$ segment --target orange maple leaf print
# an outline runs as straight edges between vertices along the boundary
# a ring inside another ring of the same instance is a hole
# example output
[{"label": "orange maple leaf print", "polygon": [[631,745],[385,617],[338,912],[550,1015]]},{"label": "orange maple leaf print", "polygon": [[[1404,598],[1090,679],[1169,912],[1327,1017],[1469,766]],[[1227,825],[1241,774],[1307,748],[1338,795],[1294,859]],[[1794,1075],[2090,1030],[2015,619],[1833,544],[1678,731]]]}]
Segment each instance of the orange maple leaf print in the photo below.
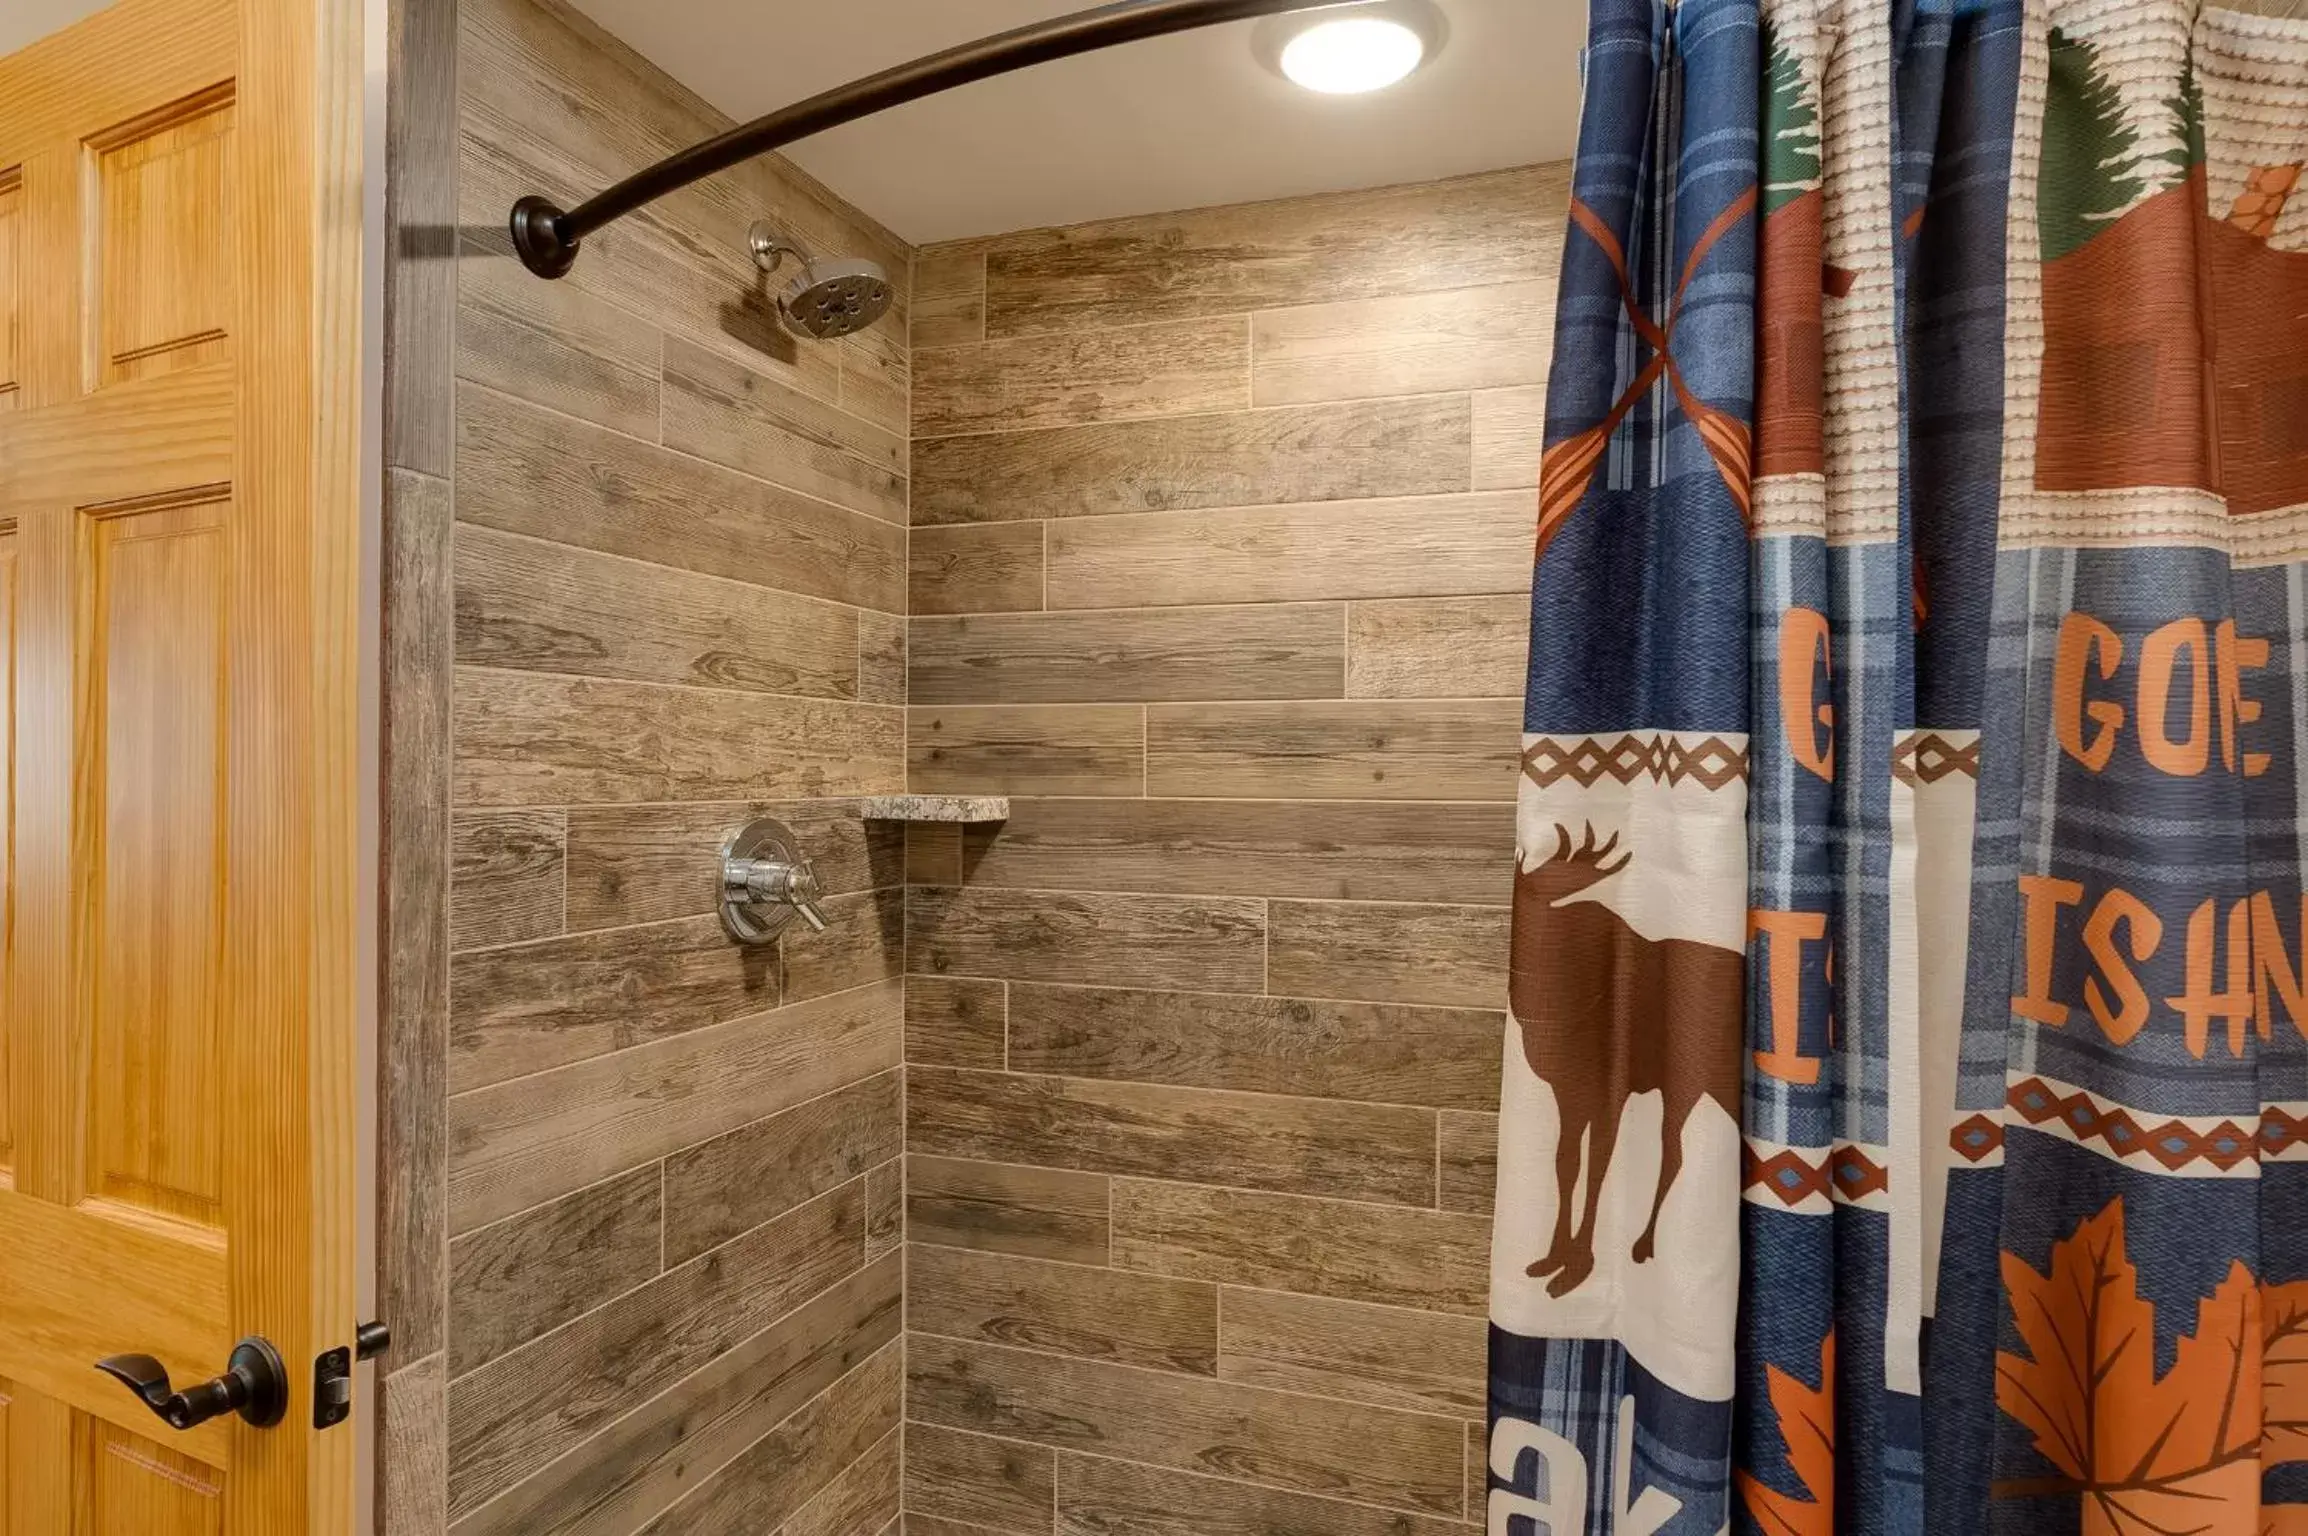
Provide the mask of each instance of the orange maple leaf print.
[{"label": "orange maple leaf print", "polygon": [[[2263,1465],[2308,1460],[2308,1280],[2261,1286],[2263,1331],[2264,1437],[2260,1453]],[[2308,1521],[2302,1521],[2301,1529],[2308,1533]]]},{"label": "orange maple leaf print", "polygon": [[1810,1496],[1804,1500],[1779,1492],[1742,1469],[1736,1474],[1743,1500],[1767,1536],[1833,1536],[1835,1338],[1832,1326],[1821,1344],[1819,1387],[1813,1388],[1776,1366],[1767,1366],[1768,1393],[1786,1450],[1787,1463]]},{"label": "orange maple leaf print", "polygon": [[1996,1483],[1996,1497],[2078,1494],[2084,1536],[2252,1536],[2260,1530],[2259,1501],[2263,1338],[2260,1289],[2241,1261],[2198,1306],[2195,1330],[2178,1338],[2171,1369],[2156,1377],[2155,1307],[2137,1294],[2137,1274],[2126,1251],[2123,1202],[2119,1197],[2052,1248],[2048,1273],[2007,1252],[2001,1256],[2003,1283],[2025,1353],[1998,1352],[1996,1401],[2003,1412],[2030,1429],[2036,1449],[2058,1469],[2058,1476]]}]

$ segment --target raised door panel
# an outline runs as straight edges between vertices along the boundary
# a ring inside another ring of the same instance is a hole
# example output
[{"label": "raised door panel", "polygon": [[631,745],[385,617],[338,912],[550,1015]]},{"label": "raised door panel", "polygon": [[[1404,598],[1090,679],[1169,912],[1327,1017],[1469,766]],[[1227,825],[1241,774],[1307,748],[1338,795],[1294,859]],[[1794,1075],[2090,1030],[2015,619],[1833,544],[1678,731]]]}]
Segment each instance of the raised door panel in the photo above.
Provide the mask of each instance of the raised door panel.
[{"label": "raised door panel", "polygon": [[225,1479],[218,1470],[134,1429],[98,1420],[0,1377],[0,1536],[222,1536]]},{"label": "raised door panel", "polygon": [[233,150],[234,105],[229,87],[219,87],[178,102],[104,135],[91,145],[96,189],[95,274],[92,382],[101,385],[143,378],[226,357],[233,298],[231,272],[235,185]]},{"label": "raised door panel", "polygon": [[82,1418],[74,1426],[80,1489],[74,1536],[219,1536],[222,1530],[224,1475],[165,1446],[106,1422]]},{"label": "raised door panel", "polygon": [[95,519],[90,528],[83,712],[83,871],[91,884],[88,993],[91,1034],[89,1192],[130,1205],[210,1225],[220,1218],[223,1117],[218,1108],[232,1097],[220,1069],[219,976],[223,942],[226,521],[229,503],[216,494],[184,504]]}]

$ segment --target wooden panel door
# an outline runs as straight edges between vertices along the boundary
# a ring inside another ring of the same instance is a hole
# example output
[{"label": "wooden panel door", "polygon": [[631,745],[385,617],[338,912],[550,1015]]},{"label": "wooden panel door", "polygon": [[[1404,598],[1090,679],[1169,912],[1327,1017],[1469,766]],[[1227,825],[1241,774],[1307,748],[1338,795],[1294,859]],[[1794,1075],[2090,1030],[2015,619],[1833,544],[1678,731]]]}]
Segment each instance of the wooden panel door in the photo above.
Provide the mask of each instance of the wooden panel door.
[{"label": "wooden panel door", "polygon": [[[301,1536],[350,1530],[354,1426],[313,1427],[314,1355],[350,1342],[354,1315],[353,1091],[358,499],[358,0],[127,0],[0,62],[0,763],[0,967],[0,1536]],[[237,1340],[266,1337],[286,1360],[292,1399],[284,1422],[259,1430],[230,1415],[178,1433],[93,1363],[111,1354],[149,1353],[184,1387],[220,1374]]]}]

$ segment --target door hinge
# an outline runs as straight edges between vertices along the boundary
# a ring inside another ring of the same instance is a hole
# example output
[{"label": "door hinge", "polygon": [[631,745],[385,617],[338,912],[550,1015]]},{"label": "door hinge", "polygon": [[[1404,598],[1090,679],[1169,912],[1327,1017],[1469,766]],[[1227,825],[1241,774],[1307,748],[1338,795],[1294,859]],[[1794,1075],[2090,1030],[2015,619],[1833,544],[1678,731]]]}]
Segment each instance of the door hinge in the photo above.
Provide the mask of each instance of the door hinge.
[{"label": "door hinge", "polygon": [[313,1426],[324,1430],[344,1421],[351,1414],[354,1362],[373,1360],[390,1348],[391,1334],[389,1325],[378,1320],[359,1325],[354,1346],[330,1349],[315,1357]]}]

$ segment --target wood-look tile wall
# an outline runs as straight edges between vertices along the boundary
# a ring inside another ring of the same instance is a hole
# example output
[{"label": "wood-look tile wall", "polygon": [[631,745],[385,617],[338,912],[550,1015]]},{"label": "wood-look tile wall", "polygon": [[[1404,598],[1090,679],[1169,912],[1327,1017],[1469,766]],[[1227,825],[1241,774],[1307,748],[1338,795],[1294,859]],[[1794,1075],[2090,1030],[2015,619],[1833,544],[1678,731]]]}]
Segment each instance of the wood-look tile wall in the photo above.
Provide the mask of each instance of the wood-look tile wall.
[{"label": "wood-look tile wall", "polygon": [[[453,202],[397,238],[436,256],[425,291],[441,368],[429,391],[396,377],[428,464],[408,505],[427,583],[405,582],[409,645],[431,643],[435,735],[395,739],[430,767],[447,899],[421,1072],[398,1069],[404,1122],[428,1126],[439,1181],[427,1203],[441,1308],[424,1361],[387,1400],[394,1438],[431,1413],[446,1451],[398,1457],[384,1476],[388,1530],[428,1536],[691,1533],[871,1536],[898,1523],[902,1412],[903,834],[859,819],[856,797],[904,787],[909,386],[904,293],[891,323],[833,346],[791,340],[762,306],[743,240],[751,218],[778,218],[819,248],[874,257],[906,283],[911,250],[781,161],[755,162],[600,232],[564,281],[533,279],[506,252],[503,212],[520,192],[578,197],[727,124],[569,8],[536,0],[458,0],[441,111],[454,131]],[[760,812],[795,823],[827,883],[831,928],[753,950],[730,943],[714,915],[714,863],[725,834]]]},{"label": "wood-look tile wall", "polygon": [[924,249],[915,266],[907,771],[913,791],[1009,793],[1004,826],[917,832],[906,851],[907,1523],[912,1536],[1443,1536],[1479,1524],[1489,1210],[1502,1035],[1514,788],[1543,387],[1567,175],[1549,166],[1422,186],[1104,223]]}]

